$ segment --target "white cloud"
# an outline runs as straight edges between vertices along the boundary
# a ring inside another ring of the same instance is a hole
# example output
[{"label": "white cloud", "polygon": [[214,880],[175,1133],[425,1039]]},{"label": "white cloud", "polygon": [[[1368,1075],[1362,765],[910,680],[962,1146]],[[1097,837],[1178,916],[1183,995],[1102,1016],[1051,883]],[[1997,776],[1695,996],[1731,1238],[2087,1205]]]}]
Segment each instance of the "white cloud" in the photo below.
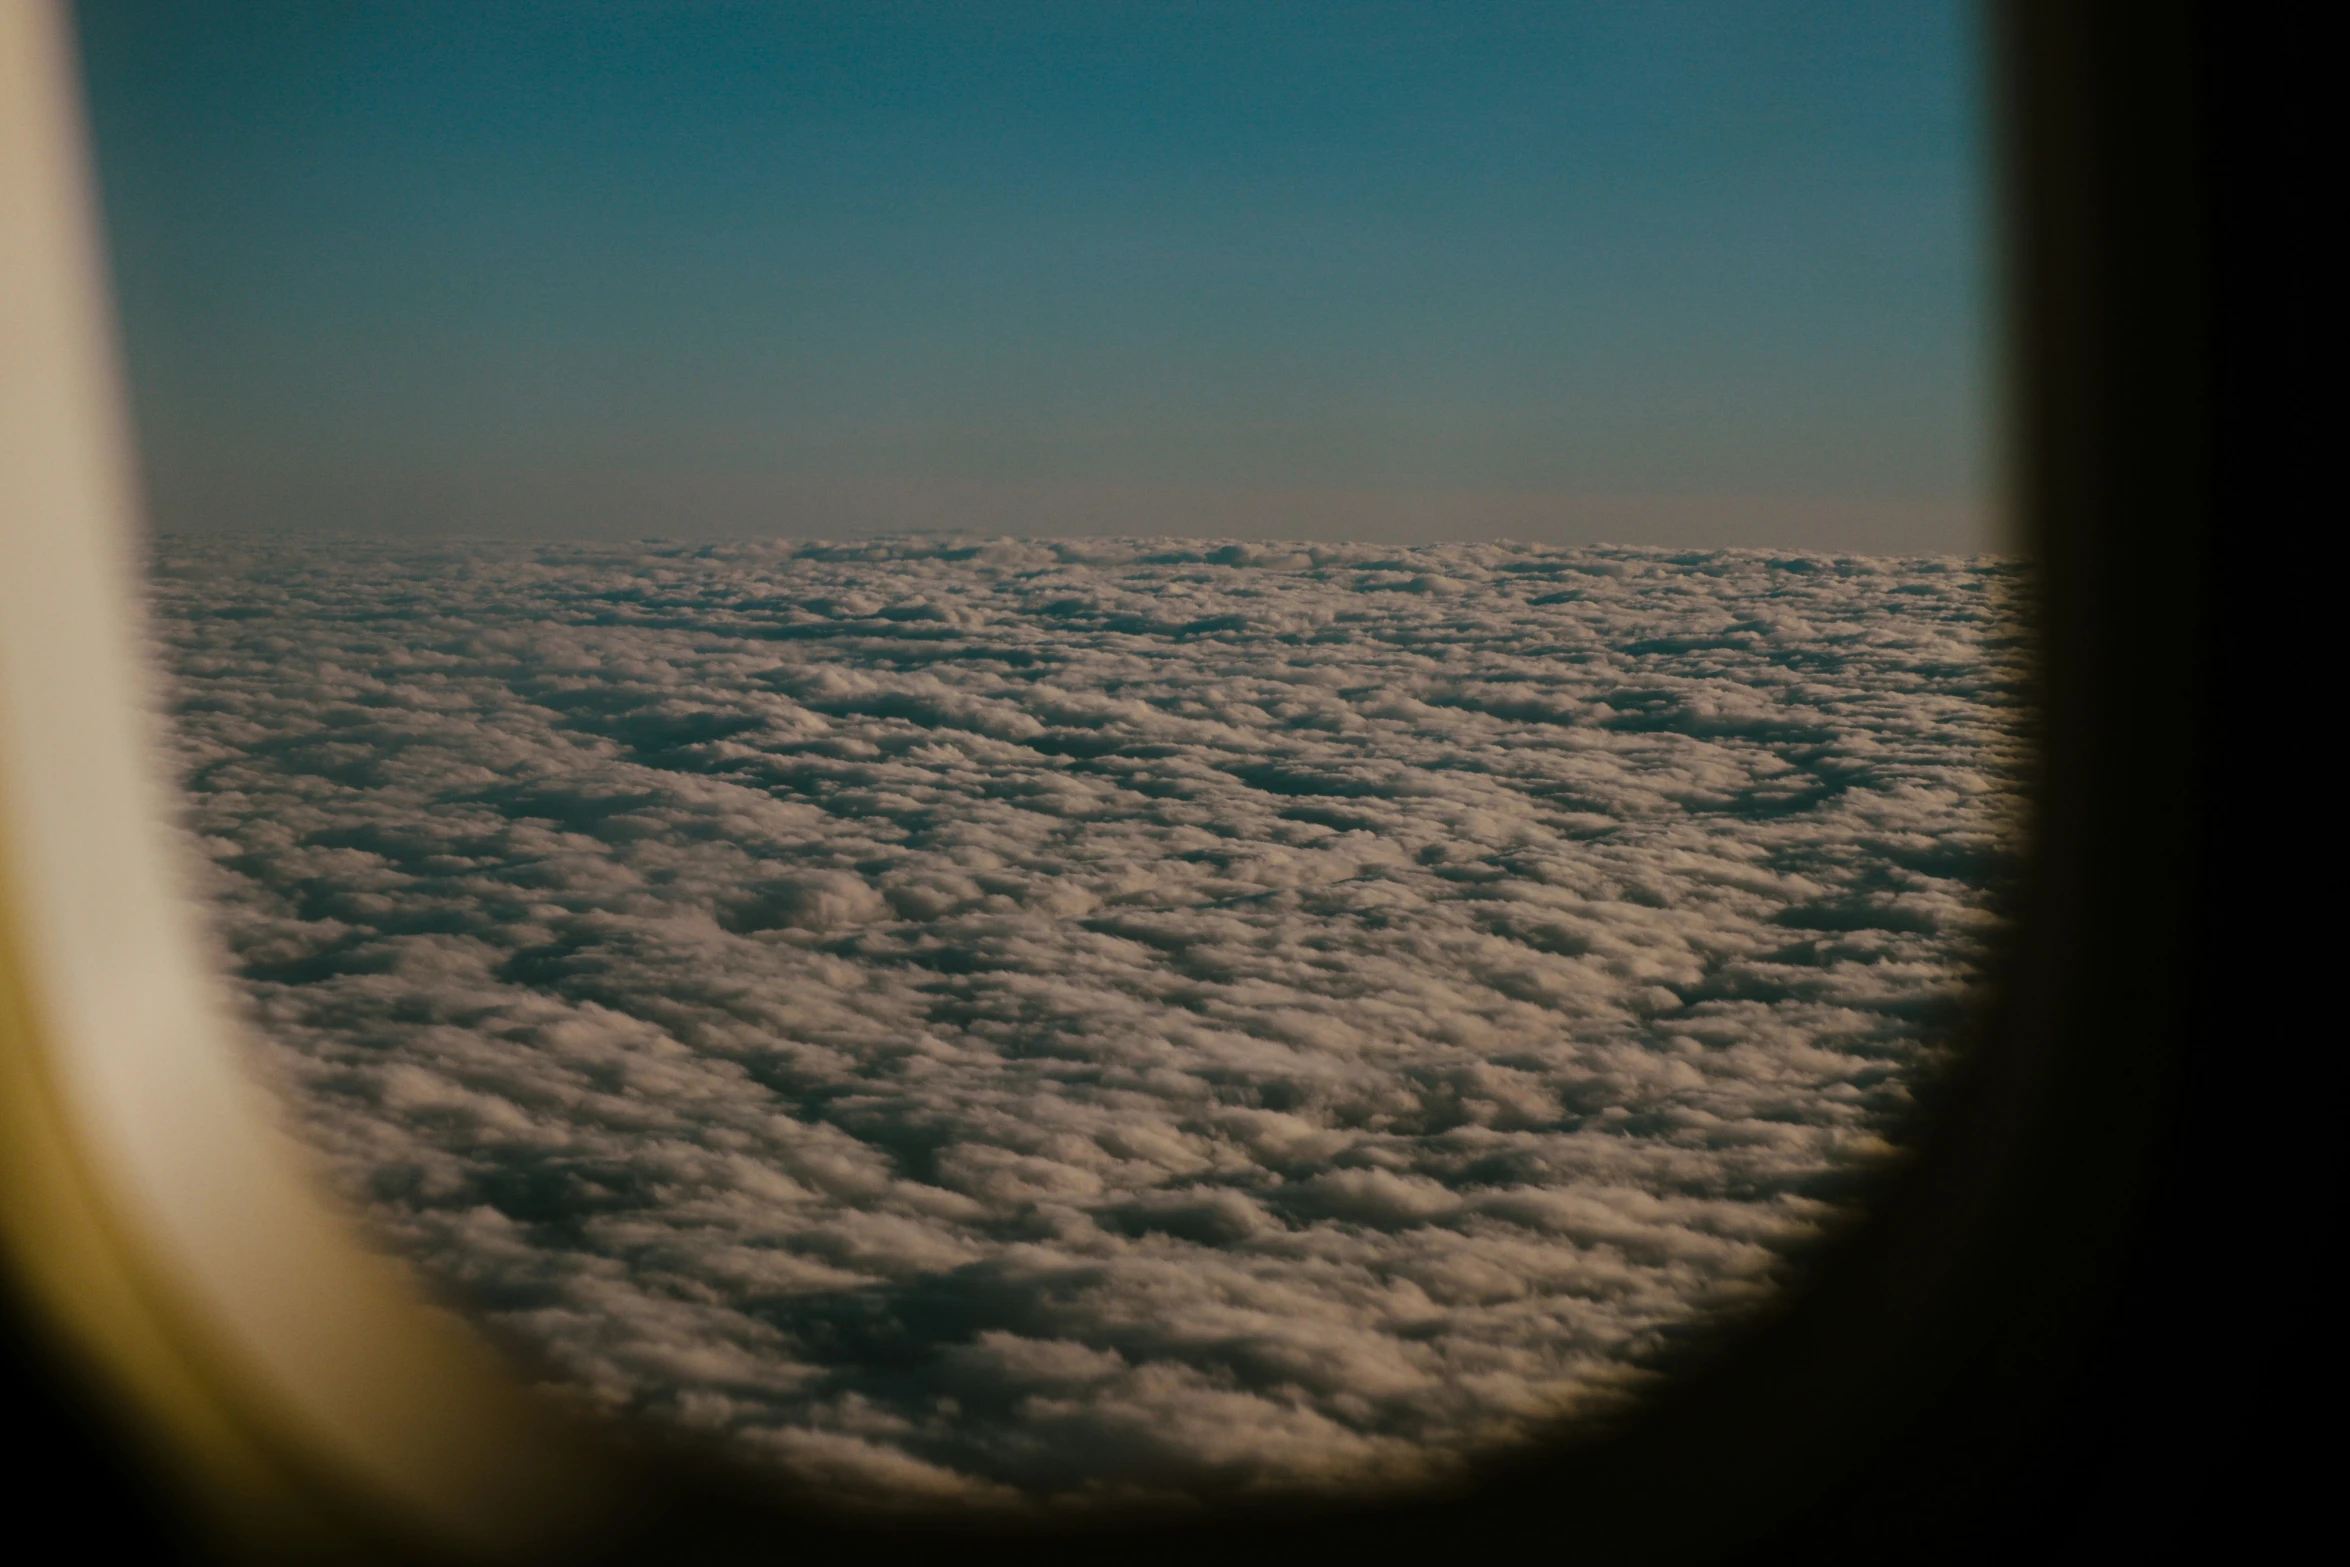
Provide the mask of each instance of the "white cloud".
[{"label": "white cloud", "polygon": [[1658,1332],[1752,1298],[1897,1136],[1983,949],[2019,754],[2004,565],[1470,545],[1409,549],[885,540],[707,549],[165,545],[158,578],[192,807],[248,994],[298,1118],[383,1231],[599,1403],[713,1430],[833,1488],[990,1501],[1406,1477],[1631,1385]]}]

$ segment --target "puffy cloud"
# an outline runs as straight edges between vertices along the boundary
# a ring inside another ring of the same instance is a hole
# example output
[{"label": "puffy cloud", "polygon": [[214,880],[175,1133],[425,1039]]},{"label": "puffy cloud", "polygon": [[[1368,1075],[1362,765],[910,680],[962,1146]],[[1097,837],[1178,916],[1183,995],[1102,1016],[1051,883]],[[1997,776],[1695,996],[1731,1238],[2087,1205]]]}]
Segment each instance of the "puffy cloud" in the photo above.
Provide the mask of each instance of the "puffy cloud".
[{"label": "puffy cloud", "polygon": [[167,540],[156,574],[191,810],[272,1075],[319,1150],[384,1233],[594,1404],[703,1428],[835,1490],[992,1503],[1404,1479],[1636,1386],[1659,1336],[1752,1299],[1855,1195],[1906,1125],[1987,942],[2018,767],[2012,569],[1999,563],[1463,546],[1406,549],[890,540],[707,548],[253,546]]}]

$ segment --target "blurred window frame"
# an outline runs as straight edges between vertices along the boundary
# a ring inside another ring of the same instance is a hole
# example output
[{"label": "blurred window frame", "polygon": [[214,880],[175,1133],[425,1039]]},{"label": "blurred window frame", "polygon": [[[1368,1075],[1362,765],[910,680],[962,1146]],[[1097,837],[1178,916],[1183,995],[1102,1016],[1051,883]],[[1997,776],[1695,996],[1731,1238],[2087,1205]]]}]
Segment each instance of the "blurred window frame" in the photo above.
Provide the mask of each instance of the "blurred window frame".
[{"label": "blurred window frame", "polygon": [[[1270,1558],[1309,1551],[1381,1562],[1568,1550],[1580,1560],[1748,1561],[1782,1554],[1963,1559],[2137,1519],[2157,1539],[2193,1502],[2161,1485],[2202,1469],[2194,1420],[2146,1362],[2198,1322],[2228,1321],[2224,1287],[2173,1260],[2229,1193],[2204,1179],[2194,1093],[2219,1080],[2229,1046],[2214,898],[2223,871],[2215,810],[2222,477],[2244,479],[2223,397],[2215,10],[2171,0],[1999,0],[1991,10],[2004,202],[2011,495],[2038,597],[2037,772],[2014,930],[1930,1137],[1851,1235],[1822,1256],[1799,1289],[1618,1425],[1493,1465],[1458,1494],[1313,1506],[1247,1502],[1142,1524],[1108,1519],[1030,1527],[861,1522],[779,1504],[754,1477],[652,1439],[631,1447],[523,1422],[500,1429],[576,1466],[615,1502],[589,1533],[523,1531],[489,1549],[270,1435],[249,1441],[264,1474],[249,1495],[211,1495],[222,1474],[173,1457],[188,1430],[142,1405],[154,1389],[111,1362],[107,1322],[30,1283],[60,1233],[8,1220],[7,1387],[57,1434],[32,1478],[117,1499],[101,1528],[172,1554],[452,1560],[484,1554],[556,1560],[878,1559],[997,1548],[1026,1560]],[[193,1357],[173,1373],[199,1384],[240,1375],[229,1359]],[[25,1163],[0,1165],[9,1213],[25,1212]],[[214,1415],[234,1425],[253,1400],[213,1386]],[[0,1048],[38,1051],[28,1024]]]}]

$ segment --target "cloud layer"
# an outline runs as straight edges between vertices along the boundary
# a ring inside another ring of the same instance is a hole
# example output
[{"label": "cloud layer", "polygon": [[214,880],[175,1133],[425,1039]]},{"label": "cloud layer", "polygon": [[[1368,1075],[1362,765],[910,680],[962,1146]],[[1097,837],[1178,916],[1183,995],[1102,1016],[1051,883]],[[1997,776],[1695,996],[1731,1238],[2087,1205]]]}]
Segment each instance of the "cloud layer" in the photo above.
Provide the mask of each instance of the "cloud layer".
[{"label": "cloud layer", "polygon": [[598,1406],[681,1422],[852,1494],[990,1501],[1407,1479],[1638,1383],[1640,1360],[1676,1330],[1763,1292],[1787,1255],[1849,1204],[1906,1120],[1984,952],[2018,767],[2010,567],[1995,562],[1587,549],[890,541],[701,548],[164,544],[156,578],[191,804],[235,960],[294,1116],[381,1230]]}]

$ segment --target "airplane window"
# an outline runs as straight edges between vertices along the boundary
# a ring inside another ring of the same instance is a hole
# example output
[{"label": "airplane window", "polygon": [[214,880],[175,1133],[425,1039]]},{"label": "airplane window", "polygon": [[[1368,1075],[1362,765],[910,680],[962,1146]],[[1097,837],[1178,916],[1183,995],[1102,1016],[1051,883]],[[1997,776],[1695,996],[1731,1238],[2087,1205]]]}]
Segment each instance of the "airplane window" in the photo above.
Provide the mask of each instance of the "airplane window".
[{"label": "airplane window", "polygon": [[153,616],[189,841],[266,1078],[348,1204],[563,1400],[690,1434],[849,1502],[1020,1510],[1413,1484],[1640,1397],[1715,1327],[1773,1298],[1918,1137],[1999,927],[2027,758],[2027,577],[1994,526],[1977,46],[1964,8],[1206,5],[200,8],[90,0],[81,40],[151,513]]}]

